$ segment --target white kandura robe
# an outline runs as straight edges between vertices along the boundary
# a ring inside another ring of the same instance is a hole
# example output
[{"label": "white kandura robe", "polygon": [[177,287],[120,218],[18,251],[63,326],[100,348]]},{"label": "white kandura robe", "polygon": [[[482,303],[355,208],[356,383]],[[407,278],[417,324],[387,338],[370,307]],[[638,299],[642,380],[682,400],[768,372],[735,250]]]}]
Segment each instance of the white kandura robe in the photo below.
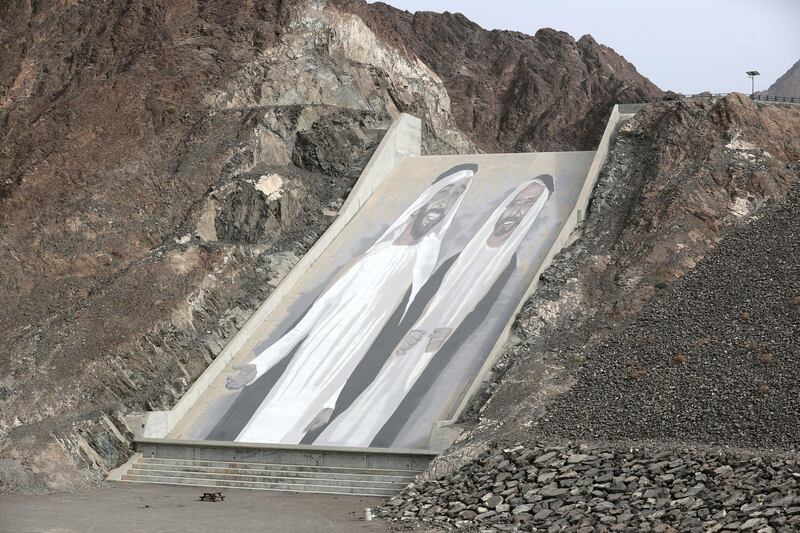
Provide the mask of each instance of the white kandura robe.
[{"label": "white kandura robe", "polygon": [[507,206],[522,190],[537,180],[527,180],[506,197],[467,245],[446,274],[438,291],[411,329],[425,331],[425,336],[403,354],[395,351],[386,362],[375,379],[346,410],[337,416],[315,440],[315,444],[329,445],[368,446],[395,411],[429,363],[446,341],[438,349],[427,352],[426,348],[431,333],[438,328],[451,328],[451,335],[485,296],[508,265],[522,240],[530,229],[550,195],[546,188],[503,244],[495,248],[489,247],[486,243]]},{"label": "white kandura robe", "polygon": [[412,245],[399,245],[394,243],[412,221],[413,214],[445,186],[472,176],[472,171],[461,171],[432,185],[407,209],[376,243],[322,293],[295,327],[251,361],[257,367],[256,380],[300,344],[287,368],[235,440],[243,442],[278,442],[292,444],[301,442],[309,424],[323,408],[333,408],[344,385],[390,317],[401,303],[413,279],[412,297],[427,280],[436,264],[442,239],[467,190],[456,200],[436,228]]}]

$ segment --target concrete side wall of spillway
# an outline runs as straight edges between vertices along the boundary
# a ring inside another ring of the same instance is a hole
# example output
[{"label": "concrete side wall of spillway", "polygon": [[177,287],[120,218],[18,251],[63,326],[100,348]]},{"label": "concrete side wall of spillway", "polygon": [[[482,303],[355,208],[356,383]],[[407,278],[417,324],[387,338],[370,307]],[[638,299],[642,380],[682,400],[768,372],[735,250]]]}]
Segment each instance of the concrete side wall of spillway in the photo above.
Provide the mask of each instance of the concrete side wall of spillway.
[{"label": "concrete side wall of spillway", "polygon": [[247,322],[170,411],[155,411],[147,413],[144,420],[141,438],[162,438],[167,436],[177,423],[189,410],[226,367],[265,316],[269,315],[294,288],[323,252],[347,225],[380,185],[405,158],[421,155],[421,121],[416,117],[403,113],[391,125],[351,191],[334,222],[293,268]]}]

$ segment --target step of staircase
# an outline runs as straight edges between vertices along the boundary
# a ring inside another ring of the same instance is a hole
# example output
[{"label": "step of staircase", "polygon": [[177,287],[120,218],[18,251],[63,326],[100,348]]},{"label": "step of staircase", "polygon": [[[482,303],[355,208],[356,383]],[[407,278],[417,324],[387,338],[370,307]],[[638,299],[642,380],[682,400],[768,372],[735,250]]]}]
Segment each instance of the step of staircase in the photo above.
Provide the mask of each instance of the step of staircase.
[{"label": "step of staircase", "polygon": [[[203,460],[187,459],[178,459],[155,457],[146,457],[142,464],[153,465],[180,465],[188,467],[217,468],[228,468],[262,470],[267,469],[277,471],[310,472],[317,472],[321,466],[313,465],[288,464],[236,461]],[[326,471],[333,473],[350,474],[362,474],[381,475],[394,477],[399,476],[408,476],[412,478],[422,471],[420,470],[371,468],[335,466],[326,466]]]},{"label": "step of staircase", "polygon": [[330,494],[390,497],[400,492],[421,471],[415,470],[403,470],[280,464],[254,463],[231,461],[214,461],[149,457],[137,457],[121,476],[121,480],[126,482],[197,486],[202,487],[226,487],[242,489],[323,493]]}]

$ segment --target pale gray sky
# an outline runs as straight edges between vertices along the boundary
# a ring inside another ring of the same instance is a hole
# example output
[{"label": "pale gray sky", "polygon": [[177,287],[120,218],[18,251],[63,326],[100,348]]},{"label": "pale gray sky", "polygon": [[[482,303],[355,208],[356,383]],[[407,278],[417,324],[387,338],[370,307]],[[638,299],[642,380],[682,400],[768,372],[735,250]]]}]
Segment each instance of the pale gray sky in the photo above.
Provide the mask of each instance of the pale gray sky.
[{"label": "pale gray sky", "polygon": [[751,83],[743,72],[755,69],[763,75],[756,79],[756,90],[764,90],[800,58],[800,0],[481,0],[385,0],[388,4],[410,11],[422,10],[460,12],[487,29],[508,29],[533,34],[541,27],[550,27],[568,32],[576,39],[587,33],[593,35],[597,41],[613,48],[636,66],[638,70],[662,88],[686,93],[739,91],[749,93]]}]

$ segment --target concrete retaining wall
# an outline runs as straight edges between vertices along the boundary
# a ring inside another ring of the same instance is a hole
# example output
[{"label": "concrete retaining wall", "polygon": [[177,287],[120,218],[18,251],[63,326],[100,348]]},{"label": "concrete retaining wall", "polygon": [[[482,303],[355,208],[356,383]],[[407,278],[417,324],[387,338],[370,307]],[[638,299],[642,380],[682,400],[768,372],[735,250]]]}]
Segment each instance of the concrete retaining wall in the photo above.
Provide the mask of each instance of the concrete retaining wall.
[{"label": "concrete retaining wall", "polygon": [[620,114],[634,114],[646,106],[648,104],[642,103],[634,103],[632,104],[619,104],[616,106],[618,109]]},{"label": "concrete retaining wall", "polygon": [[156,411],[145,413],[142,438],[165,438],[184,415],[225,368],[262,322],[292,290],[302,277],[350,221],[382,182],[405,158],[421,154],[421,120],[405,113],[399,116],[390,127],[341,208],[338,217],[288,274],[229,343],[170,411]]},{"label": "concrete retaining wall", "polygon": [[387,449],[294,445],[251,444],[211,441],[191,441],[164,439],[142,439],[136,441],[136,450],[144,457],[206,461],[222,461],[293,465],[357,468],[423,471],[436,454],[418,450]]}]

